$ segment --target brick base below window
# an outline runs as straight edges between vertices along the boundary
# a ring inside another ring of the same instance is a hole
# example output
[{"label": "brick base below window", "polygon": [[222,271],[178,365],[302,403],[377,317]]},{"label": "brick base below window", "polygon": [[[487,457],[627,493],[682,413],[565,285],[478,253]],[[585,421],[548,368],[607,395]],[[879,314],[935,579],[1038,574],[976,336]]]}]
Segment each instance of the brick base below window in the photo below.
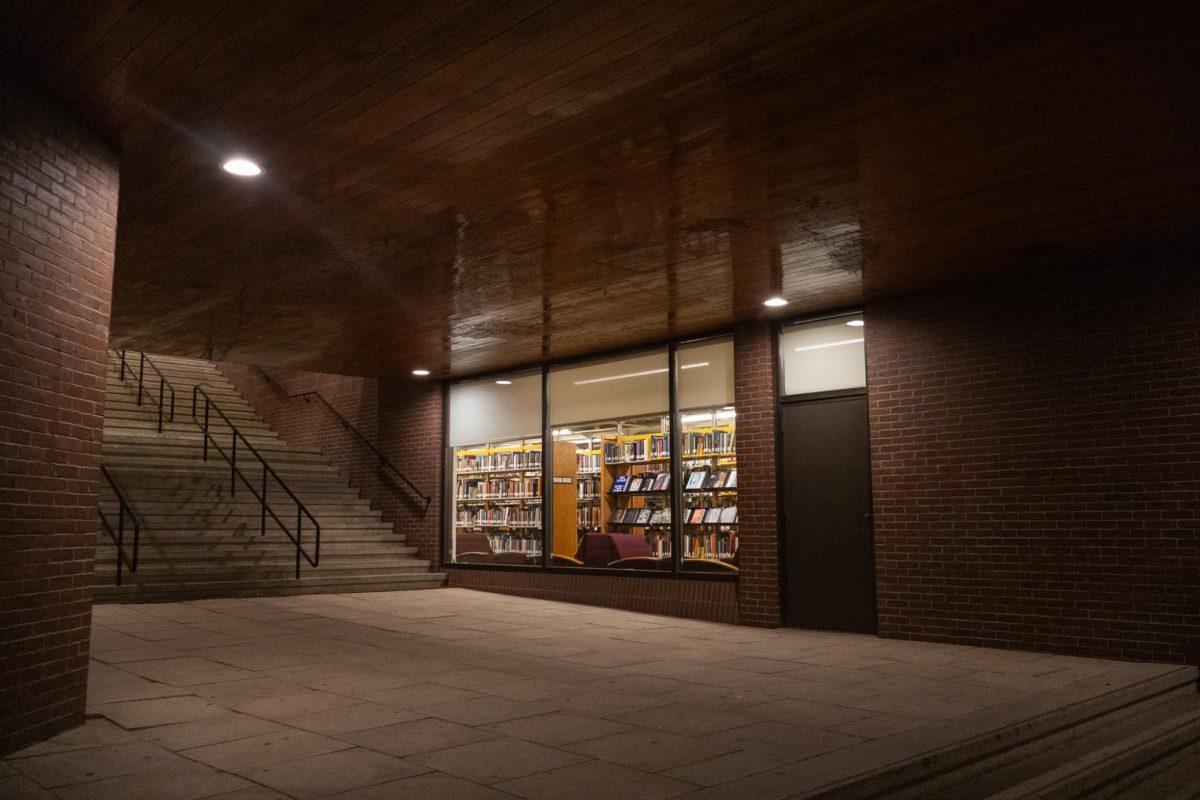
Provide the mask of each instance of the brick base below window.
[{"label": "brick base below window", "polygon": [[735,624],[739,623],[736,582],[728,581],[685,580],[658,579],[641,576],[600,575],[450,568],[448,584],[453,587],[473,589],[540,599],[596,605],[627,610]]}]

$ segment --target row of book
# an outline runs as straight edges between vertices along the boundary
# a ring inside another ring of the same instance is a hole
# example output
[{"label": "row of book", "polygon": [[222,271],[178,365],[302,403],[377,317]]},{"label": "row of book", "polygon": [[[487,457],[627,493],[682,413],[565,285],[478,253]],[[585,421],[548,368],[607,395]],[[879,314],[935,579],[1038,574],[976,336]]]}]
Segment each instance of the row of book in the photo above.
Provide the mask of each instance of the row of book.
[{"label": "row of book", "polygon": [[531,556],[540,556],[543,550],[542,537],[528,537],[516,536],[503,533],[489,535],[488,537],[493,553],[508,552],[515,552],[524,553]]},{"label": "row of book", "polygon": [[738,536],[731,534],[708,533],[710,534],[691,534],[683,537],[683,554],[685,558],[731,558],[736,555],[738,546]]},{"label": "row of book", "polygon": [[586,477],[578,479],[577,488],[577,495],[579,500],[586,500],[595,499],[599,494],[599,477]]},{"label": "row of book", "polygon": [[684,509],[684,523],[690,525],[729,525],[736,524],[738,520],[738,510],[736,505],[719,507],[695,507]]},{"label": "row of book", "polygon": [[609,524],[618,525],[668,525],[671,521],[671,510],[667,508],[659,508],[644,507],[638,508],[616,509]]},{"label": "row of book", "polygon": [[577,525],[579,529],[595,529],[600,526],[601,512],[599,505],[588,505],[579,507],[577,511]]},{"label": "row of book", "polygon": [[603,444],[604,463],[609,464],[614,464],[626,462],[635,462],[665,458],[670,455],[670,438],[668,434],[657,434],[618,443],[609,441]]},{"label": "row of book", "polygon": [[685,482],[685,491],[697,491],[717,489],[733,489],[737,487],[737,469],[711,469],[707,466],[694,469],[688,472]]},{"label": "row of book", "polygon": [[613,494],[658,491],[665,491],[669,487],[670,479],[670,473],[663,472],[659,473],[645,473],[630,475],[620,475],[615,478],[610,490]]},{"label": "row of book", "polygon": [[730,454],[734,452],[735,446],[735,437],[733,431],[717,430],[705,432],[683,432],[682,437],[683,450],[685,457],[692,456],[718,454]]},{"label": "row of book", "polygon": [[541,527],[541,505],[529,504],[527,505],[500,506],[481,508],[468,507],[458,510],[456,517],[457,524],[461,527],[492,526],[515,527]]},{"label": "row of book", "polygon": [[526,470],[541,469],[542,455],[541,450],[512,450],[489,453],[465,453],[457,455],[456,462],[456,471],[461,472],[480,472],[510,470]]},{"label": "row of book", "polygon": [[541,496],[541,477],[527,477],[525,478],[493,479],[460,479],[458,483],[457,499],[498,499],[521,498],[537,498]]},{"label": "row of book", "polygon": [[579,474],[583,474],[598,473],[600,469],[600,453],[582,453],[577,455],[578,463],[577,467]]}]

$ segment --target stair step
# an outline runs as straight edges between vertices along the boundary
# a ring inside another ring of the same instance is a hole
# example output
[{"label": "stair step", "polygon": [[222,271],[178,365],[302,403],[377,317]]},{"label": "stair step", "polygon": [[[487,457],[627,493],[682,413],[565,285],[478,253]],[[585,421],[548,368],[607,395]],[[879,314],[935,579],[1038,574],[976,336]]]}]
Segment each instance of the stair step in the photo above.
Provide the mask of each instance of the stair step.
[{"label": "stair step", "polygon": [[133,601],[161,602],[208,598],[233,598],[325,593],[351,594],[350,593],[441,588],[445,583],[446,573],[404,573],[366,578],[334,577],[316,579],[303,576],[299,581],[293,578],[262,581],[249,584],[239,582],[215,583],[175,583],[115,586],[97,586],[94,590],[94,603],[115,602],[127,603]]},{"label": "stair step", "polygon": [[[810,760],[813,785],[797,788],[796,795],[812,799],[861,798],[970,800],[989,797],[1019,781],[1028,780],[1062,764],[1073,742],[1096,744],[1106,731],[1119,727],[1135,731],[1140,723],[1155,725],[1178,712],[1179,704],[1196,702],[1197,669],[1193,667],[1180,667],[1113,690],[1108,680],[1079,683],[1067,697],[1061,689],[1007,706],[1010,714],[1021,713],[1026,716],[964,741],[951,720],[888,737],[888,746],[872,754],[873,762],[859,757],[853,765],[844,763],[836,752]],[[941,750],[929,751],[930,743],[943,739],[948,743]],[[846,774],[844,779],[830,779],[830,775]],[[1003,780],[997,784],[993,779],[1003,773]]]},{"label": "stair step", "polygon": [[1033,781],[1067,763],[1087,757],[1092,752],[1119,744],[1175,716],[1192,701],[1196,700],[1194,686],[1182,686],[1174,690],[1110,712],[1065,731],[1038,739],[1026,745],[978,762],[943,778],[940,783],[954,782],[953,786],[935,794],[930,784],[922,787],[921,798],[989,797],[1010,787]]},{"label": "stair step", "polygon": [[1107,793],[1096,793],[1107,786],[1115,792],[1120,789],[1114,783],[1124,780],[1137,781],[1139,772],[1152,767],[1159,760],[1183,748],[1200,742],[1200,707],[1194,706],[1185,712],[1171,717],[1143,730],[1127,731],[1111,744],[1085,752],[1053,769],[1048,770],[989,796],[993,800],[1018,800],[1034,797],[1050,800],[1065,800],[1082,796],[1094,797],[1111,796]]}]

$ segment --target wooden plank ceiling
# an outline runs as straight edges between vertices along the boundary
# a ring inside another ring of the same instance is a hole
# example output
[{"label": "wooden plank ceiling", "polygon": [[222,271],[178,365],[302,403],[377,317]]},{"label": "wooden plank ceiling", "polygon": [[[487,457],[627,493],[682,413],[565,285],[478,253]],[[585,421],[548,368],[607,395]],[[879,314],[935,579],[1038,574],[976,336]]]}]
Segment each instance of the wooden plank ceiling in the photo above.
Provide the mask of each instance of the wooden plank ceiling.
[{"label": "wooden plank ceiling", "polygon": [[[121,154],[122,178],[112,342],[134,348],[367,375],[406,375],[414,366],[457,375],[722,328],[764,315],[763,298],[780,292],[792,301],[787,312],[818,310],[1014,269],[1052,269],[1090,259],[1141,256],[1195,239],[1197,214],[1195,3],[752,0],[542,0],[478,1],[244,0],[181,3],[152,0],[7,0],[0,30],[8,70],[43,87],[109,140]],[[251,155],[267,169],[257,181],[232,178],[217,167],[233,153]]]}]

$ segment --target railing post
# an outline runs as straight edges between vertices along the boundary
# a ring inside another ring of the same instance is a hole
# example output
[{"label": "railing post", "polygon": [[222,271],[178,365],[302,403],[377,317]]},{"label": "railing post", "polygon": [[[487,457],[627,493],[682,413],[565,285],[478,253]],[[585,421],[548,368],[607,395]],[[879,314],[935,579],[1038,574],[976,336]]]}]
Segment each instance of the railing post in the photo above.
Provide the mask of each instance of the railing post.
[{"label": "railing post", "polygon": [[233,496],[236,492],[236,475],[237,469],[236,465],[237,453],[237,433],[235,429],[231,436],[232,445],[231,446],[231,465],[230,488],[230,495]]},{"label": "railing post", "polygon": [[268,471],[266,463],[264,461],[262,472],[261,506],[260,535],[265,536],[267,509],[267,483]]},{"label": "railing post", "polygon": [[119,351],[120,367],[120,380],[123,384],[127,367],[126,364],[126,352],[124,348]]},{"label": "railing post", "polygon": [[134,539],[132,563],[130,569],[131,572],[136,572],[138,565],[140,549],[140,522],[135,517],[134,524]]},{"label": "railing post", "polygon": [[158,433],[162,434],[163,428],[164,396],[165,384],[165,380],[160,376],[160,387],[158,403]]},{"label": "railing post", "polygon": [[140,355],[137,397],[136,403],[139,407],[142,403],[142,395],[144,374],[145,354],[143,351]]},{"label": "railing post", "polygon": [[203,434],[203,460],[207,462],[208,456],[209,426],[209,409],[210,405],[208,396],[205,395],[204,417]]},{"label": "railing post", "polygon": [[118,499],[119,506],[118,513],[117,564],[117,569],[116,582],[118,586],[122,585],[122,571],[124,555],[123,543],[124,533],[124,529],[125,507],[124,502]]},{"label": "railing post", "polygon": [[173,423],[174,421],[176,398],[175,390],[172,387],[171,396],[170,394],[171,400],[170,413],[168,421]]},{"label": "railing post", "polygon": [[297,519],[296,542],[295,569],[295,576],[298,581],[300,578],[302,542],[302,519],[301,506],[297,502]]}]

